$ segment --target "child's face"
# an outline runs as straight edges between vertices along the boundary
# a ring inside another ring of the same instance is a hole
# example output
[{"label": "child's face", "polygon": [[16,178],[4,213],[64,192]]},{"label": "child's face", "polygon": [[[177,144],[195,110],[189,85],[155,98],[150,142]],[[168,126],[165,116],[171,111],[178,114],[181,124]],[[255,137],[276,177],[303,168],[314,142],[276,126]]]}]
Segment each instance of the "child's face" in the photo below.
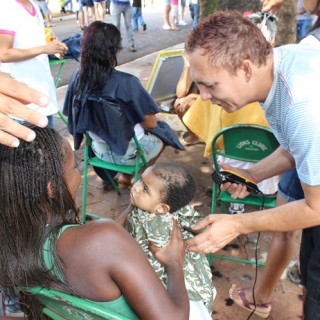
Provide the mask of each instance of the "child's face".
[{"label": "child's face", "polygon": [[139,181],[136,182],[131,189],[130,198],[132,205],[133,205],[145,211],[155,213],[164,213],[164,204],[162,203],[161,194],[160,192],[164,186],[161,180],[157,176],[153,174],[152,167],[147,168],[141,176]]}]

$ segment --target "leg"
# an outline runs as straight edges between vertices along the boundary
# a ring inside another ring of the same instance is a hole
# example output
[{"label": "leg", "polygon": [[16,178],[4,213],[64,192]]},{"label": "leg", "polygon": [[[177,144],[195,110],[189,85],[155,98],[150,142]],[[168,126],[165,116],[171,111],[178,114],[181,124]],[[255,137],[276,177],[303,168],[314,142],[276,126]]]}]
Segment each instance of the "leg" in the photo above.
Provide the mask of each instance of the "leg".
[{"label": "leg", "polygon": [[133,31],[138,31],[138,18],[137,16],[138,12],[137,8],[138,9],[137,7],[132,7],[132,27]]},{"label": "leg", "polygon": [[83,27],[88,27],[89,23],[88,12],[88,8],[87,6],[83,6],[82,8],[83,12]]},{"label": "leg", "polygon": [[134,34],[133,33],[131,21],[132,21],[131,11],[131,7],[129,6],[125,8],[123,14],[124,14],[124,18],[127,35],[128,36],[129,50],[133,52],[134,51],[136,51],[135,46]]},{"label": "leg", "polygon": [[192,29],[193,29],[197,26],[198,20],[198,4],[194,4],[193,7],[193,18]]},{"label": "leg", "polygon": [[305,36],[306,36],[312,25],[312,19],[304,19],[306,20],[302,20],[302,22],[300,30],[300,36],[302,40]]},{"label": "leg", "polygon": [[300,254],[300,263],[301,275],[303,283],[305,287],[304,296],[304,319],[313,320],[319,319],[320,311],[320,280],[319,276],[320,262],[320,252],[319,248],[320,244],[320,226],[309,228],[303,230]]},{"label": "leg", "polygon": [[170,22],[171,26],[171,30],[175,30],[176,31],[180,30],[177,26],[176,28],[176,23],[178,23],[178,6],[176,5],[172,5],[171,8],[171,18]]},{"label": "leg", "polygon": [[[266,315],[271,311],[271,302],[274,290],[284,270],[290,261],[294,248],[294,240],[297,232],[278,233],[274,233],[271,245],[269,249],[267,261],[261,276],[258,280],[255,292],[255,298],[257,306],[263,307]],[[304,198],[303,191],[295,169],[292,169],[282,175],[279,185],[279,189],[277,201],[277,207],[291,201],[298,200]],[[237,289],[234,285],[229,292],[230,296],[238,306],[244,307],[244,295],[251,308],[248,309],[253,309],[253,302],[252,289]]]},{"label": "leg", "polygon": [[184,25],[188,24],[184,21],[185,14],[185,10],[186,2],[185,0],[181,0],[180,7],[180,16],[179,25]]},{"label": "leg", "polygon": [[144,27],[145,23],[144,20],[142,16],[142,9],[140,8],[138,8],[138,21],[142,27],[143,25]]},{"label": "leg", "polygon": [[186,128],[188,132],[187,137],[184,137],[184,145],[190,145],[199,142],[199,138],[187,127],[183,121],[183,117],[190,107],[190,105],[182,111],[181,110],[179,107],[180,106],[178,100],[178,98],[175,102],[174,107],[176,113]]},{"label": "leg", "polygon": [[96,13],[94,7],[94,5],[90,6],[88,8],[88,16],[91,16],[93,22],[94,21],[96,20]]},{"label": "leg", "polygon": [[94,2],[94,8],[95,16],[96,20],[100,20],[101,22],[102,18],[101,18],[100,3],[98,2]]},{"label": "leg", "polygon": [[78,18],[80,29],[83,30],[85,25],[84,20],[84,15],[82,6],[80,5],[78,13]]},{"label": "leg", "polygon": [[121,20],[120,22],[121,16],[121,7],[116,5],[113,5],[111,14],[112,16],[112,24],[114,24],[120,31],[121,24]]},{"label": "leg", "polygon": [[168,1],[169,0],[164,0],[165,3],[163,13],[163,28],[167,30],[171,29],[170,28],[170,24],[169,19],[171,9],[170,0]]}]

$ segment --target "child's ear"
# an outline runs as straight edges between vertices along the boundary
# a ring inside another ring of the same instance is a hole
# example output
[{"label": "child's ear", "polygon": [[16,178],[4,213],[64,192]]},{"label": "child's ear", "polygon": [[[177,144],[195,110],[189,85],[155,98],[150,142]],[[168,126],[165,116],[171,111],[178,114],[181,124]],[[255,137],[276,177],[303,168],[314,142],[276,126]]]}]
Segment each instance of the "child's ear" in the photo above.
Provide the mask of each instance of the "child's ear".
[{"label": "child's ear", "polygon": [[160,203],[157,207],[157,213],[164,214],[168,213],[169,211],[170,213],[170,207],[169,205],[164,203]]}]

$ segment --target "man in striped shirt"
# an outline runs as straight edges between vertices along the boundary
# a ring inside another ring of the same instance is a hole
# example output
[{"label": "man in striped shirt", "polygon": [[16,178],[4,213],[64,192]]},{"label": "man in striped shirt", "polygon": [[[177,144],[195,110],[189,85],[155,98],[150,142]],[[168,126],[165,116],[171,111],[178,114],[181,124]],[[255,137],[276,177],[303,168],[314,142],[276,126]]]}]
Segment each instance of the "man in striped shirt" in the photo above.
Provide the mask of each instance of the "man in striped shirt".
[{"label": "man in striped shirt", "polygon": [[[258,182],[291,169],[296,168],[302,189],[298,185],[290,190],[290,180],[284,181],[283,186],[287,196],[297,199],[294,194],[299,192],[304,198],[272,209],[233,216],[225,215],[210,215],[196,226],[195,230],[208,226],[201,234],[187,241],[187,250],[207,253],[217,251],[239,235],[254,232],[266,231],[283,232],[303,229],[301,248],[301,271],[303,283],[307,290],[304,309],[306,319],[311,319],[320,311],[320,299],[316,296],[320,289],[320,197],[320,119],[319,115],[320,103],[318,88],[320,77],[320,50],[297,44],[284,46],[273,49],[263,36],[259,29],[238,13],[230,12],[217,12],[199,24],[186,41],[186,53],[189,60],[191,76],[199,88],[202,99],[207,100],[219,105],[228,112],[233,112],[254,101],[260,101],[268,122],[280,144],[279,148],[272,154],[248,170],[234,170],[253,181]],[[227,183],[222,186],[222,190],[228,190],[234,198],[243,198],[248,195],[245,186]],[[228,165],[221,165],[225,169],[231,169]]]}]

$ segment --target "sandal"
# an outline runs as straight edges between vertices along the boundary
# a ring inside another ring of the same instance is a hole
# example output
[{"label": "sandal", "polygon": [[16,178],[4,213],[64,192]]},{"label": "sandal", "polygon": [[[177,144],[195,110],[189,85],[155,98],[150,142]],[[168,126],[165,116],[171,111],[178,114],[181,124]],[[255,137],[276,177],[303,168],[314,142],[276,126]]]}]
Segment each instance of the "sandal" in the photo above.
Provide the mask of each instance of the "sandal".
[{"label": "sandal", "polygon": [[240,307],[254,313],[256,315],[261,318],[268,318],[269,315],[271,311],[271,303],[260,304],[256,304],[256,306],[252,303],[248,301],[245,293],[245,289],[246,290],[251,288],[243,288],[237,289],[236,285],[232,285],[232,286],[229,290],[229,296],[234,302],[236,304]]},{"label": "sandal", "polygon": [[299,264],[297,263],[296,262],[293,266],[288,268],[287,271],[287,278],[293,283],[297,285],[302,285],[301,272],[300,274]]}]

